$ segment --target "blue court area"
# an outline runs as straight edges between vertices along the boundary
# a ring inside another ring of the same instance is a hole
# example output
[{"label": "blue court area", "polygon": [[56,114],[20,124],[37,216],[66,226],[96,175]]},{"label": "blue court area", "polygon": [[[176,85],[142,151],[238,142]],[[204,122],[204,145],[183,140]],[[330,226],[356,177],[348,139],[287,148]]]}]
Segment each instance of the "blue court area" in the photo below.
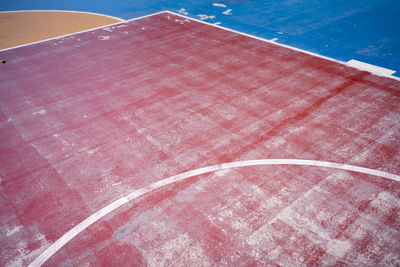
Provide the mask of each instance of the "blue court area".
[{"label": "blue court area", "polygon": [[222,26],[268,39],[277,38],[277,42],[289,45],[343,61],[357,60],[396,71],[395,76],[400,76],[400,1],[392,0],[379,0],[365,1],[361,0],[349,1],[342,0],[330,1],[314,1],[310,0],[298,1],[293,0],[281,1],[266,1],[262,0],[244,1],[239,0],[227,1],[216,0],[210,1],[193,1],[151,0],[138,1],[116,0],[112,1],[66,0],[51,1],[21,0],[16,1],[0,0],[0,10],[4,11],[13,10],[71,10],[92,12],[110,15],[125,19],[129,19],[163,10],[169,10],[213,23],[221,23]]}]

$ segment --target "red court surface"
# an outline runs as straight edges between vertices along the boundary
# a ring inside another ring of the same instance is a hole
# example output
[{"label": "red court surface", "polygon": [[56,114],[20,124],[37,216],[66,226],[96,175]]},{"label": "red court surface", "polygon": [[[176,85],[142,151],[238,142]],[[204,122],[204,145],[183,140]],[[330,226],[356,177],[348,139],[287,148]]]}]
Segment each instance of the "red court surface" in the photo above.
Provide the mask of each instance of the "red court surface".
[{"label": "red court surface", "polygon": [[[368,266],[400,264],[400,82],[370,74],[330,61],[167,13],[156,15],[100,29],[1,52],[7,63],[0,66],[0,195],[1,211],[0,266],[14,265],[109,266],[148,265],[153,266],[265,265],[276,266],[350,265]],[[279,159],[272,165],[259,159]],[[247,161],[241,164],[218,165],[238,161]],[[186,172],[209,166],[196,172]]]}]

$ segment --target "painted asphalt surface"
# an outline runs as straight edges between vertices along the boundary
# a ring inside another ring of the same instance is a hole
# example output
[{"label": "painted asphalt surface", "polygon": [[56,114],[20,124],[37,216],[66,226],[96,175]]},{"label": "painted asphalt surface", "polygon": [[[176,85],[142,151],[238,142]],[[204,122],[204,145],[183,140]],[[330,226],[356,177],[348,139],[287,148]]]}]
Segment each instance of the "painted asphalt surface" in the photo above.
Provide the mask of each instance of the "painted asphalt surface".
[{"label": "painted asphalt surface", "polygon": [[[215,19],[207,19],[208,22],[220,22],[226,27],[268,39],[278,38],[277,42],[289,45],[343,61],[354,59],[371,64],[397,71],[396,76],[400,76],[400,22],[398,18],[400,13],[400,2],[395,0],[351,1],[296,1],[292,0],[282,1],[263,1],[259,0],[247,1],[234,0],[230,1],[157,1],[153,0],[141,1],[128,1],[124,0],[106,1],[78,1],[72,0],[48,1],[26,0],[14,1],[0,0],[0,10],[70,10],[94,12],[129,19],[164,10],[178,11],[184,8],[182,12],[197,19],[201,15],[215,16]],[[212,5],[216,3],[227,7]],[[228,9],[232,10],[224,14]]]},{"label": "painted asphalt surface", "polygon": [[[165,13],[128,23],[2,52],[0,56],[12,59],[5,65],[1,65],[0,83],[1,183],[1,265],[30,263],[71,229],[106,206],[137,190],[145,191],[165,178],[203,167],[235,161],[275,158],[319,160],[361,166],[398,175],[400,171],[400,109],[400,83],[279,46]],[[119,266],[131,263],[153,265],[212,265],[265,264],[290,266],[347,264],[369,266],[399,264],[400,242],[400,182],[378,176],[320,167],[276,165],[221,169],[160,187],[117,208],[84,229],[50,257],[46,264],[98,264]]]}]

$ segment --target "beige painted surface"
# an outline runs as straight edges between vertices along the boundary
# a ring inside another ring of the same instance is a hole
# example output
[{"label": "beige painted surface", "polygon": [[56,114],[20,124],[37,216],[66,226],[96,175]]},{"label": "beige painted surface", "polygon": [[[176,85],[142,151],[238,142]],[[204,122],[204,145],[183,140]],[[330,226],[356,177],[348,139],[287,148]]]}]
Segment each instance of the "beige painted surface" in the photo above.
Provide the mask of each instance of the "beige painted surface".
[{"label": "beige painted surface", "polygon": [[69,12],[49,12],[45,11],[33,12],[8,12],[0,13],[0,49],[16,46],[49,38],[85,30],[110,24],[120,22],[120,20],[100,15]]}]

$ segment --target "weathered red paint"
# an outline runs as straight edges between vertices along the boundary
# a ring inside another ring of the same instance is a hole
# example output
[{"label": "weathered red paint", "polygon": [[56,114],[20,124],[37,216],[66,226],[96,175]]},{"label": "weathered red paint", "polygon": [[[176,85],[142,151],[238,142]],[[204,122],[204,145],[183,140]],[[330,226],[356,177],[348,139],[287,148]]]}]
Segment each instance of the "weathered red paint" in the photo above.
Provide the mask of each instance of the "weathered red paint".
[{"label": "weathered red paint", "polygon": [[[0,66],[0,145],[1,211],[0,266],[15,263],[28,264],[52,243],[75,225],[106,205],[134,190],[170,176],[195,168],[232,161],[266,158],[295,158],[341,162],[400,174],[400,82],[377,76],[309,55],[164,13],[121,25],[1,52],[8,64]],[[157,190],[131,202],[92,225],[50,258],[48,265],[74,264],[78,266],[85,263],[120,266],[132,264],[169,265],[319,265],[350,264],[357,265],[398,264],[400,248],[399,183],[387,179],[337,170],[299,166],[259,166],[235,169],[228,172],[202,175]]]}]

